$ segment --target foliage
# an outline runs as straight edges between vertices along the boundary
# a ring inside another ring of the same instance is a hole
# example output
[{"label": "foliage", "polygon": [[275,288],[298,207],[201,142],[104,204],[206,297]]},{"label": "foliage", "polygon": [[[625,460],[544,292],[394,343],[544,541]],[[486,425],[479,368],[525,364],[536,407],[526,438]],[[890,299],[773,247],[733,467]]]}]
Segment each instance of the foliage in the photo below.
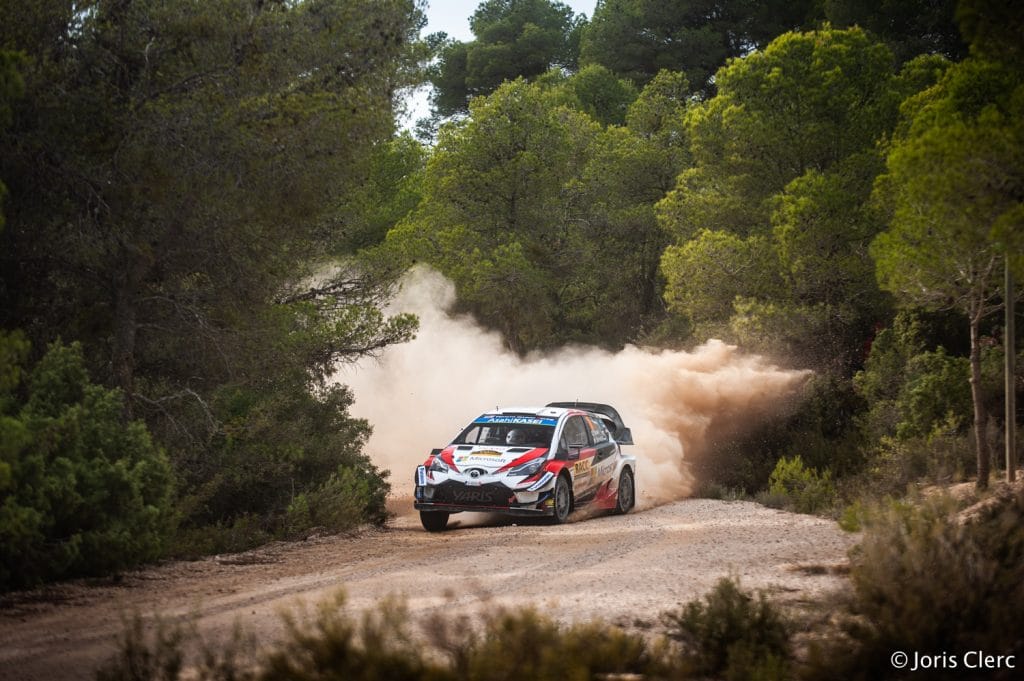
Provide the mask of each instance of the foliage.
[{"label": "foliage", "polygon": [[382,313],[398,274],[393,267],[354,262],[352,251],[375,242],[419,200],[418,177],[425,152],[409,138],[392,139],[395,94],[416,80],[423,49],[417,38],[422,16],[412,0],[305,0],[294,2],[147,0],[27,4],[0,0],[0,49],[20,51],[23,96],[10,103],[10,125],[0,131],[0,175],[10,184],[6,228],[0,235],[0,324],[23,329],[37,348],[60,333],[77,341],[96,380],[119,388],[125,416],[145,418],[153,437],[166,449],[178,480],[183,531],[206,547],[239,546],[284,533],[286,509],[297,495],[314,495],[340,466],[353,507],[331,525],[381,520],[384,480],[359,452],[369,427],[346,416],[350,395],[326,383],[337,364],[378,352],[415,334],[415,318]]},{"label": "foliage", "polygon": [[[222,429],[204,448],[197,448],[176,462],[187,494],[182,498],[183,522],[190,529],[219,524],[225,525],[225,547],[210,546],[218,550],[250,548],[243,539],[249,535],[251,543],[270,536],[294,536],[311,527],[321,527],[335,532],[364,523],[381,523],[387,518],[383,500],[390,487],[382,474],[361,451],[370,432],[369,425],[346,415],[353,397],[346,387],[335,385],[313,394],[285,382],[286,377],[272,376],[278,380],[262,390],[238,386],[223,386],[210,406]],[[301,376],[290,379],[302,387]]]},{"label": "foliage", "polygon": [[662,616],[669,629],[669,636],[683,643],[683,665],[694,676],[722,678],[738,681],[742,679],[783,679],[789,677],[788,668],[790,657],[790,626],[783,614],[760,593],[755,598],[743,590],[735,578],[722,578],[703,600],[691,601],[678,610],[666,613]]},{"label": "foliage", "polygon": [[966,45],[957,26],[956,18],[959,2],[951,0],[825,0],[824,7],[825,18],[838,27],[858,25],[882,38],[902,63],[923,53],[941,54],[953,60],[959,60],[967,55]]},{"label": "foliage", "polygon": [[1024,86],[1014,86],[1013,76],[995,64],[969,60],[950,69],[939,85],[910,100],[905,109],[911,121],[888,155],[888,173],[880,180],[876,195],[892,213],[891,227],[871,246],[881,284],[907,301],[933,308],[955,307],[971,317],[988,313],[998,294],[1001,274],[999,246],[1008,231],[1016,233],[1019,188],[1024,179],[1019,172],[1024,141],[1021,112],[1024,105]]},{"label": "foliage", "polygon": [[372,247],[382,242],[388,230],[407,216],[419,203],[422,197],[421,187],[428,154],[428,150],[408,134],[404,133],[375,148],[371,155],[363,178],[355,189],[341,196],[341,204],[336,213],[329,216],[331,233],[340,238],[336,248],[341,255]]},{"label": "foliage", "polygon": [[301,530],[311,527],[321,527],[332,533],[351,529],[366,520],[380,524],[386,520],[385,498],[390,487],[368,461],[363,463],[363,469],[341,466],[318,486],[310,492],[297,495],[289,505],[285,522],[289,528]]},{"label": "foliage", "polygon": [[152,635],[147,636],[145,620],[137,614],[126,622],[119,643],[118,655],[106,661],[95,673],[96,681],[145,681],[149,680],[172,681],[180,678],[185,667],[185,644],[191,638],[188,630],[180,626],[169,625],[165,620],[158,620]]},{"label": "foliage", "polygon": [[646,0],[606,0],[597,4],[592,21],[582,30],[580,64],[599,64],[639,84],[645,84],[663,69],[683,72],[699,92],[713,95],[715,72],[731,58],[740,57],[763,46],[785,31],[802,27],[812,18],[814,2],[751,2],[744,0],[711,3],[699,0],[689,0],[685,2],[659,3]]},{"label": "foliage", "polygon": [[[3,145],[18,152],[3,156],[2,174],[12,183],[4,252],[4,311],[9,324],[62,330],[84,340],[87,353],[134,402],[137,372],[177,380],[200,375],[203,392],[239,368],[224,360],[235,355],[248,310],[262,314],[283,289],[297,284],[334,251],[318,232],[324,214],[332,209],[333,195],[357,184],[371,144],[391,134],[391,95],[406,79],[415,12],[406,1],[373,2],[371,13],[358,2],[249,3],[239,0],[219,3],[163,2],[97,3],[94,10],[68,18],[55,3],[34,14],[6,7],[0,42],[26,50],[25,95],[18,103]],[[187,358],[173,350],[185,342],[195,349]],[[343,305],[349,300],[337,294],[326,302]]]},{"label": "foliage", "polygon": [[668,302],[676,313],[684,315],[701,335],[721,333],[751,349],[843,376],[862,360],[860,348],[888,306],[875,281],[874,264],[867,245],[885,225],[868,203],[876,175],[884,168],[875,144],[895,127],[899,103],[907,94],[932,83],[944,64],[933,57],[914,60],[896,74],[890,51],[858,29],[837,30],[827,27],[815,32],[784,34],[762,50],[721,68],[716,78],[718,95],[686,111],[686,131],[693,161],[657,208],[659,221],[673,240],[662,260]]},{"label": "foliage", "polygon": [[946,423],[962,427],[968,423],[970,418],[970,394],[968,382],[969,368],[967,358],[951,357],[940,347],[937,352],[917,354],[906,365],[906,381],[897,400],[897,408],[901,418],[896,430],[897,437],[904,439],[923,436],[929,433],[939,424]]},{"label": "foliage", "polygon": [[171,471],[165,453],[154,444],[143,422],[123,422],[121,394],[89,382],[80,345],[53,344],[19,387],[19,380],[29,345],[17,334],[0,336],[0,357],[3,361],[0,400],[0,500],[0,589],[20,588],[53,579],[113,572],[159,556],[173,524]]},{"label": "foliage", "polygon": [[[984,318],[1002,307],[1004,259],[1020,251],[1022,208],[1024,132],[1024,87],[1019,74],[998,63],[969,59],[949,69],[938,84],[905,102],[906,120],[888,154],[886,174],[880,178],[874,193],[891,217],[890,227],[872,242],[871,253],[876,262],[879,282],[905,305],[957,310],[966,316],[971,335],[970,372],[979,488],[988,486],[989,453],[984,431],[989,417],[983,397],[980,326]],[[1010,257],[1010,265],[1019,270],[1019,258]]]},{"label": "foliage", "polygon": [[719,318],[724,310],[731,310],[736,299],[751,291],[768,291],[777,287],[775,255],[766,237],[744,238],[726,231],[703,230],[682,244],[669,246],[662,257],[661,267],[666,279],[665,297],[670,309],[685,315],[697,323]]},{"label": "foliage", "polygon": [[689,239],[701,229],[726,230],[743,236],[768,231],[771,214],[770,197],[809,171],[825,172],[834,165],[874,147],[875,140],[894,125],[901,96],[893,70],[891,52],[858,29],[842,30],[826,29],[814,32],[784,34],[760,51],[731,62],[716,75],[718,95],[689,111],[687,122],[694,158],[694,167],[681,175],[677,187],[659,206],[665,228],[681,240]]},{"label": "foliage", "polygon": [[[998,650],[1007,655],[1021,655],[1021,642],[1015,627],[1024,599],[1024,501],[1019,492],[1006,491],[959,515],[950,499],[936,498],[915,503],[891,502],[868,512],[863,540],[852,552],[853,612],[857,617],[846,624],[852,645],[829,650],[827,671],[822,678],[899,678],[889,661],[892,651],[945,651]],[[963,669],[946,670],[939,668],[929,678],[962,678]]]},{"label": "foliage", "polygon": [[784,501],[786,507],[801,513],[820,513],[831,508],[835,500],[836,490],[832,480],[831,472],[827,469],[821,472],[813,468],[805,466],[801,457],[797,455],[790,458],[783,457],[779,460],[769,479],[768,494]]},{"label": "foliage", "polygon": [[553,70],[537,81],[545,85],[556,83],[561,92],[560,103],[587,114],[591,118],[604,125],[612,124],[623,125],[630,105],[637,99],[637,91],[631,82],[619,78],[607,69],[599,65],[590,65],[567,77],[563,77],[559,71]]},{"label": "foliage", "polygon": [[466,43],[446,40],[446,36],[434,36],[443,41],[439,51],[439,62],[430,75],[434,89],[432,103],[436,114],[447,117],[467,110],[471,98],[492,93],[504,82],[522,78],[532,80],[554,67],[574,69],[577,61],[579,31],[583,17],[575,17],[568,5],[550,0],[483,0],[469,20],[475,40]]},{"label": "foliage", "polygon": [[669,185],[685,155],[675,152],[680,142],[666,131],[677,124],[684,103],[674,98],[673,79],[667,76],[651,92],[641,96],[635,106],[647,108],[650,127],[640,135],[627,127],[601,126],[585,114],[564,105],[576,80],[529,83],[518,79],[471,103],[469,119],[443,127],[426,171],[423,202],[409,218],[389,233],[385,246],[386,258],[426,261],[454,280],[462,308],[473,312],[481,322],[500,331],[509,347],[519,353],[578,340],[613,347],[653,326],[660,310],[657,263],[665,238],[657,229],[651,207]]},{"label": "foliage", "polygon": [[865,440],[858,427],[856,416],[864,410],[864,401],[853,389],[847,378],[824,373],[811,376],[803,393],[803,401],[793,415],[776,427],[783,432],[775,438],[778,443],[773,447],[781,453],[798,452],[805,465],[818,470],[830,469],[837,479],[856,473],[863,466]]},{"label": "foliage", "polygon": [[[11,117],[11,102],[24,94],[24,83],[18,69],[19,56],[15,53],[0,49],[0,132],[9,125]],[[0,233],[4,226],[3,204],[7,191],[6,187],[0,177]]]},{"label": "foliage", "polygon": [[464,617],[438,616],[425,623],[426,643],[417,635],[404,602],[389,598],[359,616],[345,609],[343,593],[319,603],[314,612],[285,613],[286,637],[257,660],[251,640],[238,630],[227,646],[205,641],[193,630],[181,627],[169,628],[159,620],[154,632],[148,635],[139,616],[127,624],[119,653],[104,666],[98,678],[104,681],[176,680],[184,677],[180,662],[194,649],[198,649],[195,677],[203,681],[251,680],[377,679],[495,681],[509,678],[552,679],[585,679],[620,674],[657,674],[662,677],[673,669],[661,646],[602,622],[563,626],[529,608],[518,611],[503,611],[482,617],[478,628]]},{"label": "foliage", "polygon": [[1018,71],[1024,70],[1024,54],[1018,37],[1024,29],[1024,13],[1018,3],[1008,3],[1001,0],[960,0],[956,7],[956,19],[963,37],[970,45],[972,54],[991,60],[1001,61]]}]

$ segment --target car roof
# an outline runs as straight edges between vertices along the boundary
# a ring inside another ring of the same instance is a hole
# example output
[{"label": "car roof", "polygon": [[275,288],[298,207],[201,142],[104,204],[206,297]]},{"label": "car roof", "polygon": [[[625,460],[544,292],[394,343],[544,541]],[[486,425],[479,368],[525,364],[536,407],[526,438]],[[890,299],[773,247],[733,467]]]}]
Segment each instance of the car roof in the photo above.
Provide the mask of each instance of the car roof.
[{"label": "car roof", "polygon": [[525,415],[537,417],[555,418],[556,419],[570,412],[579,412],[582,410],[563,408],[529,406],[527,407],[497,407],[493,410],[485,412],[485,415]]}]

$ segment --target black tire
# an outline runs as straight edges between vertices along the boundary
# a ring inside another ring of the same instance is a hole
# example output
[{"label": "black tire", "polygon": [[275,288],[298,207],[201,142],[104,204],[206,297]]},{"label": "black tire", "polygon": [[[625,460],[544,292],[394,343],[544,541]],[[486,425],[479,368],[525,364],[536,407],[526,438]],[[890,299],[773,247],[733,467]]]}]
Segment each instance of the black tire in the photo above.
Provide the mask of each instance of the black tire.
[{"label": "black tire", "polygon": [[425,530],[429,532],[440,532],[445,529],[449,518],[449,513],[444,511],[420,511],[420,515],[421,523]]},{"label": "black tire", "polygon": [[635,487],[632,473],[629,468],[624,468],[620,474],[617,493],[616,506],[613,512],[621,515],[629,512],[635,506]]},{"label": "black tire", "polygon": [[555,524],[561,524],[566,522],[572,509],[572,495],[570,486],[566,475],[560,475],[557,479],[553,492],[554,502],[554,513],[551,520]]}]

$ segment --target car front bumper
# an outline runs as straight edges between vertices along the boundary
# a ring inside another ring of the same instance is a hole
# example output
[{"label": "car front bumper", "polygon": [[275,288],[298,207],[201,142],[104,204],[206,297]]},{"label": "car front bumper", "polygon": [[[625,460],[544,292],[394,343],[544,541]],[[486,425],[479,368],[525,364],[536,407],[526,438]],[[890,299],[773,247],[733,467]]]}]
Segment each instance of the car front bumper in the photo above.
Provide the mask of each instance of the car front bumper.
[{"label": "car front bumper", "polygon": [[415,498],[414,507],[419,510],[430,511],[445,511],[450,513],[467,511],[500,513],[504,514],[528,516],[540,516],[553,515],[554,509],[552,490],[533,492],[525,490],[514,490],[500,483],[494,483],[483,485],[467,485],[458,481],[448,480],[438,485],[416,485],[414,494]]}]

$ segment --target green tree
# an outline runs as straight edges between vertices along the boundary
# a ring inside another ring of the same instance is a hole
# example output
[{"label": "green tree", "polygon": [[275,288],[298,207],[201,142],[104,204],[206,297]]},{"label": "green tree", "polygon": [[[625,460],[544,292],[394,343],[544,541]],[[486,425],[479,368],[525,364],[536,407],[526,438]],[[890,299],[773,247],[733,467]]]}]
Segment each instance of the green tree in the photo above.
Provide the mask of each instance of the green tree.
[{"label": "green tree", "polygon": [[970,370],[979,489],[987,487],[989,474],[989,448],[985,433],[988,416],[982,393],[981,320],[1001,307],[1003,260],[1006,253],[1019,253],[1018,235],[1024,231],[1024,173],[1024,88],[1018,75],[997,64],[970,58],[950,69],[940,83],[907,102],[905,110],[908,121],[888,154],[886,175],[879,179],[876,194],[891,216],[890,227],[871,244],[881,286],[894,293],[901,302],[930,309],[954,309],[966,315],[971,337]]},{"label": "green tree", "polygon": [[858,29],[785,34],[761,51],[732,62],[717,74],[718,95],[689,112],[688,123],[695,166],[680,176],[678,187],[659,206],[665,225],[677,238],[686,239],[701,229],[723,229],[743,235],[768,231],[771,214],[771,197],[810,169],[822,172],[851,155],[871,149],[878,137],[894,126],[902,94],[895,86],[891,52]]},{"label": "green tree", "polygon": [[537,81],[541,84],[557,88],[561,94],[560,102],[574,109],[585,113],[595,120],[605,125],[611,124],[623,125],[630,105],[637,99],[637,91],[630,82],[619,78],[602,66],[590,65],[565,78],[561,71],[553,70]]},{"label": "green tree", "polygon": [[[112,382],[123,389],[132,409],[138,368],[195,377],[195,361],[211,360],[199,374],[210,385],[236,367],[223,366],[239,310],[259,309],[308,272],[327,249],[316,228],[334,193],[350,189],[372,143],[390,135],[392,95],[401,82],[414,22],[411,3],[325,2],[251,4],[237,0],[214,3],[139,2],[98,2],[92,11],[61,17],[61,6],[35,24],[5,23],[0,39],[28,51],[27,90],[4,141],[17,152],[3,156],[4,175],[13,177],[5,257],[5,309],[13,312],[13,323],[29,318],[87,339],[105,337]],[[185,340],[199,346],[190,358],[173,347]],[[47,39],[35,44],[27,40],[45,29]]]},{"label": "green tree", "polygon": [[441,42],[438,63],[430,77],[435,89],[432,101],[435,112],[444,117],[468,111],[469,98],[492,93],[502,82],[520,77],[531,79],[537,78],[553,67],[575,70],[578,48],[578,34],[585,17],[576,17],[568,5],[550,0],[483,0],[469,20],[475,40],[465,43],[436,36]]},{"label": "green tree", "polygon": [[645,84],[663,69],[684,72],[698,92],[711,96],[716,86],[715,72],[731,58],[743,56],[753,49],[762,47],[785,31],[804,27],[812,17],[814,3],[806,0],[795,2],[755,2],[750,0],[663,2],[651,0],[602,0],[597,4],[592,21],[583,28],[579,58],[582,65],[599,64],[640,85]]},{"label": "green tree", "polygon": [[386,250],[432,264],[454,280],[460,304],[486,324],[502,332],[508,346],[519,353],[573,341],[616,347],[655,328],[663,315],[657,266],[666,235],[658,229],[653,208],[688,158],[682,132],[685,81],[680,74],[666,74],[625,111],[628,126],[601,125],[576,108],[588,108],[575,93],[576,77],[564,79],[552,74],[532,84],[520,79],[503,85],[491,95],[473,100],[468,119],[443,126],[424,181],[424,201],[409,219],[389,234]]},{"label": "green tree", "polygon": [[[0,0],[0,50],[23,52],[24,96],[11,104],[11,125],[0,133],[0,175],[10,184],[6,228],[0,236],[0,324],[23,329],[37,348],[57,335],[78,340],[95,378],[120,389],[126,416],[143,416],[157,440],[166,447],[179,477],[185,525],[233,523],[238,514],[209,500],[236,487],[251,493],[246,508],[264,530],[275,531],[293,496],[317,489],[341,465],[373,487],[387,487],[380,474],[356,454],[367,425],[346,416],[350,398],[325,385],[336,364],[410,338],[416,321],[406,315],[388,319],[381,311],[394,282],[395,270],[356,264],[350,250],[374,241],[418,199],[414,176],[421,152],[409,141],[392,141],[394,95],[415,79],[423,51],[415,36],[423,19],[411,0],[305,0],[290,2],[152,0],[22,3]],[[355,521],[380,519],[379,494],[366,494]],[[248,410],[233,411],[226,394],[261,395]],[[351,444],[341,448],[332,434],[352,434]]]},{"label": "green tree", "polygon": [[772,297],[772,290],[779,286],[774,252],[767,238],[760,236],[744,238],[726,231],[705,230],[684,243],[668,246],[662,258],[661,265],[667,279],[665,297],[671,309],[683,314],[696,323],[722,320],[723,310],[728,314],[737,298],[756,294],[768,298]]},{"label": "green tree", "polygon": [[404,133],[376,147],[363,171],[361,180],[353,190],[339,196],[340,206],[327,215],[329,232],[340,237],[334,247],[340,255],[375,246],[383,241],[388,230],[407,216],[419,203],[422,197],[422,182],[429,151],[408,133]]},{"label": "green tree", "polygon": [[1024,10],[1020,4],[1001,0],[960,0],[956,7],[956,19],[963,37],[970,45],[973,54],[992,61],[1000,61],[1018,71],[1024,70],[1024,54],[1019,37],[1024,31]]},{"label": "green tree", "polygon": [[165,453],[154,444],[142,421],[123,423],[121,394],[90,383],[79,345],[53,344],[25,380],[24,390],[18,390],[29,346],[20,334],[0,334],[0,548],[0,589],[18,588],[69,576],[103,574],[158,557],[172,527],[172,473]]},{"label": "green tree", "polygon": [[921,54],[941,54],[956,62],[967,55],[967,48],[956,23],[958,0],[824,0],[824,17],[836,27],[859,26],[879,37],[888,45],[900,62],[905,62]]},{"label": "green tree", "polygon": [[501,85],[494,94],[473,101],[468,120],[443,126],[434,152],[428,163],[424,187],[424,199],[416,213],[388,235],[389,245],[409,257],[424,260],[454,279],[460,299],[486,323],[502,330],[510,347],[517,351],[557,342],[555,311],[561,309],[560,288],[551,281],[552,275],[574,265],[574,251],[581,246],[565,195],[565,186],[580,170],[599,127],[583,114],[549,104],[552,94],[521,79]]},{"label": "green tree", "polygon": [[909,62],[897,75],[889,49],[860,30],[826,30],[780,36],[763,50],[732,62],[717,73],[718,95],[687,110],[686,130],[693,157],[692,166],[680,174],[676,187],[658,205],[659,219],[674,241],[662,261],[667,297],[674,309],[699,325],[700,334],[727,334],[748,347],[845,375],[862,359],[860,349],[888,308],[877,286],[867,245],[885,224],[865,205],[882,164],[876,145],[897,123],[899,102],[909,93],[935,81],[945,64],[941,58],[927,57]]}]

